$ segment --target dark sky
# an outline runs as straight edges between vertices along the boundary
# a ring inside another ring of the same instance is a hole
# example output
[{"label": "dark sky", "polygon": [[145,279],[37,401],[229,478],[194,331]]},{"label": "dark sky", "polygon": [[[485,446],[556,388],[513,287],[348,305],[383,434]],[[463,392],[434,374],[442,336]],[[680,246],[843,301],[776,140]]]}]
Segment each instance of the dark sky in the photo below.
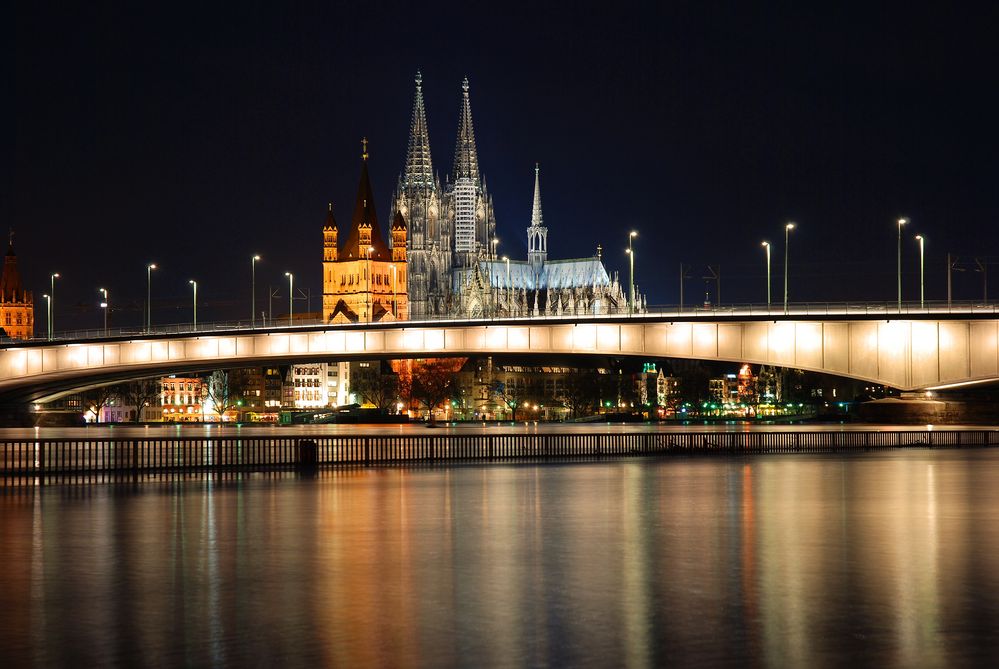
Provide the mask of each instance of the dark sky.
[{"label": "dark sky", "polygon": [[[260,252],[258,310],[270,283],[283,286],[285,270],[296,272],[296,284],[321,292],[321,228],[330,199],[341,222],[349,219],[357,184],[361,135],[370,139],[370,166],[383,227],[397,175],[403,167],[416,69],[422,70],[435,168],[443,179],[452,162],[462,77],[468,75],[481,166],[495,199],[501,252],[524,258],[535,163],[540,162],[550,258],[589,256],[601,242],[609,269],[626,273],[627,230],[638,229],[637,280],[653,305],[678,302],[678,263],[691,263],[698,278],[708,263],[721,263],[723,302],[765,300],[763,239],[774,241],[774,296],[780,295],[783,222],[797,221],[791,244],[792,300],[894,300],[897,217],[913,219],[904,239],[905,297],[918,299],[916,232],[927,235],[927,298],[945,298],[945,253],[990,255],[999,296],[999,50],[999,7],[971,9],[945,3],[767,3],[659,3],[654,9],[607,2],[596,12],[579,5],[333,3],[311,11],[258,2],[146,7],[147,3],[93,3],[71,11],[59,4],[18,2],[11,26],[14,158],[4,161],[3,217],[14,229],[23,273],[39,304],[51,271],[58,271],[58,328],[98,324],[97,288],[110,287],[120,325],[140,321],[147,261],[161,264],[153,283],[159,322],[190,320],[190,277],[200,280],[200,320],[248,316],[250,255]],[[957,275],[955,299],[980,297],[980,275]],[[703,295],[702,280],[688,282],[687,299]]]}]

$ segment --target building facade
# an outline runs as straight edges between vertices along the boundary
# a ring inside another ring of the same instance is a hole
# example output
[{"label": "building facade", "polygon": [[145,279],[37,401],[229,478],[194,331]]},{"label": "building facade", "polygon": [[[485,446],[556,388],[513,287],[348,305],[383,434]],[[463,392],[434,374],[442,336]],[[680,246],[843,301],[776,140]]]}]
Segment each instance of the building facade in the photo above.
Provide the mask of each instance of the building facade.
[{"label": "building facade", "polygon": [[13,232],[10,232],[9,245],[0,279],[0,326],[6,337],[17,339],[31,339],[34,335],[34,308],[32,292],[24,289],[17,264],[17,257],[14,250],[13,237]]},{"label": "building facade", "polygon": [[180,377],[172,376],[161,379],[161,403],[162,421],[167,422],[200,422],[213,417],[204,415],[205,390],[202,379],[198,377]]},{"label": "building facade", "polygon": [[343,240],[330,204],[326,223],[323,229],[324,250],[323,259],[323,318],[325,322],[372,322],[388,320],[402,320],[408,318],[407,224],[402,213],[397,210],[390,231],[393,245],[391,250],[383,239],[376,214],[374,197],[368,173],[367,141],[364,140],[361,175],[356,202],[349,230]]}]

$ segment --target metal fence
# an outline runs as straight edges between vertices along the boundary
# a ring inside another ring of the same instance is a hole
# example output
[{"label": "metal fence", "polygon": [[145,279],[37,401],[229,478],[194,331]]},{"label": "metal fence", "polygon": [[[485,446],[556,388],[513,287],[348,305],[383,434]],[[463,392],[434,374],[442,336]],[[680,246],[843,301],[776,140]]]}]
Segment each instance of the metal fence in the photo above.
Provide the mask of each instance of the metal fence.
[{"label": "metal fence", "polygon": [[922,430],[817,432],[708,432],[589,434],[347,436],[267,436],[204,438],[80,439],[29,439],[0,441],[0,475],[5,485],[18,485],[67,477],[166,472],[241,471],[328,466],[521,461],[655,455],[738,455],[794,453],[828,453],[908,448],[999,446],[999,429],[951,431]]}]

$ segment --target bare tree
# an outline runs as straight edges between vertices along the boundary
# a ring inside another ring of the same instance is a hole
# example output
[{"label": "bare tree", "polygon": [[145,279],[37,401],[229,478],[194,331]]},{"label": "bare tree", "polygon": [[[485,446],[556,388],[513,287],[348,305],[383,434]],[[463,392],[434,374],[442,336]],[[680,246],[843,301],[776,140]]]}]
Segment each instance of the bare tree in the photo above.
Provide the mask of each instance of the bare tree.
[{"label": "bare tree", "polygon": [[244,391],[242,380],[242,375],[230,373],[230,370],[216,370],[204,381],[204,386],[207,390],[207,398],[211,399],[213,405],[219,416],[219,420],[223,420],[225,414],[238,406]]},{"label": "bare tree", "polygon": [[508,378],[506,382],[498,380],[494,381],[491,388],[491,392],[496,399],[511,410],[511,418],[515,423],[517,420],[517,412],[519,407],[526,403],[528,396],[528,388],[522,384],[510,383]]},{"label": "bare tree", "polygon": [[360,396],[364,402],[372,404],[383,412],[391,409],[395,404],[400,396],[400,386],[398,374],[390,373],[381,373],[377,370],[372,370],[364,374],[356,374],[352,382],[352,387]]},{"label": "bare tree", "polygon": [[424,405],[428,409],[431,424],[435,422],[434,410],[444,401],[453,396],[457,386],[457,379],[456,374],[463,364],[463,359],[428,359],[414,363],[412,370],[412,378],[410,390],[412,397]]},{"label": "bare tree", "polygon": [[85,413],[89,412],[93,414],[95,423],[99,423],[101,411],[104,407],[111,406],[115,400],[120,399],[121,393],[121,386],[117,385],[107,385],[90,389],[81,393],[82,404]]},{"label": "bare tree", "polygon": [[565,376],[561,395],[558,399],[570,410],[570,417],[577,418],[585,412],[591,411],[598,394],[598,376],[594,371],[576,369]]},{"label": "bare tree", "polygon": [[125,405],[135,407],[133,422],[137,423],[141,421],[143,407],[153,404],[160,395],[161,391],[161,382],[156,379],[139,379],[120,386],[120,397]]}]

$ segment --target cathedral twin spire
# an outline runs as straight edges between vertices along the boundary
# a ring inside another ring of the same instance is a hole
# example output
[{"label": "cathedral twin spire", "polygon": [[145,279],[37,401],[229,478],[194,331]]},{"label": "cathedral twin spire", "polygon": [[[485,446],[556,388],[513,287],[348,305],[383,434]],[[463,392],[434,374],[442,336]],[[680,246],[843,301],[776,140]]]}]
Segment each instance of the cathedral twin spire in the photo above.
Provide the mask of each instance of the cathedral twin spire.
[{"label": "cathedral twin spire", "polygon": [[422,74],[418,71],[415,78],[416,88],[403,186],[408,187],[420,187],[430,189],[434,188],[435,184],[424,101],[422,90]]},{"label": "cathedral twin spire", "polygon": [[460,114],[458,135],[456,143],[453,176],[455,181],[462,178],[469,178],[474,184],[479,185],[479,169],[469,97],[469,83],[467,77],[463,81],[462,86],[463,96]]}]

